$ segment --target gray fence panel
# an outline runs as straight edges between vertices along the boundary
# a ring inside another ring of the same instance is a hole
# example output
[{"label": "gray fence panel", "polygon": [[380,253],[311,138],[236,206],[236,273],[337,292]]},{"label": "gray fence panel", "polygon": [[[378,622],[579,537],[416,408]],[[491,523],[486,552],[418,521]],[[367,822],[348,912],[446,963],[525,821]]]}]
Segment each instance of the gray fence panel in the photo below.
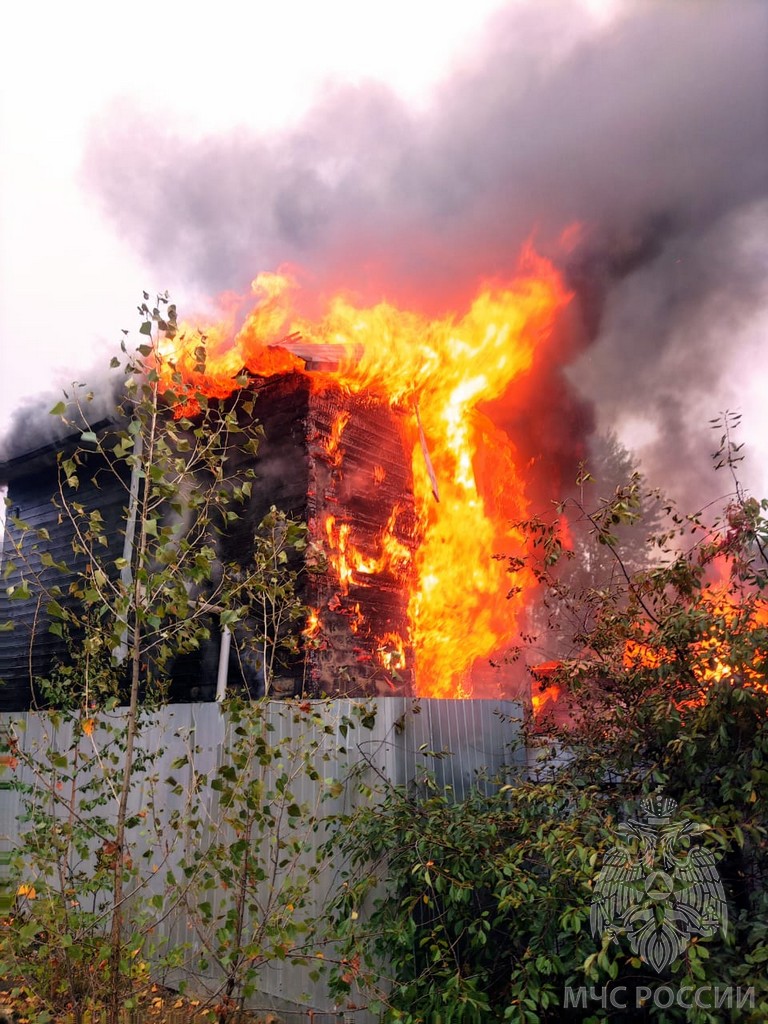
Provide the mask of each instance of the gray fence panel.
[{"label": "gray fence panel", "polygon": [[[318,743],[312,761],[320,778],[346,779],[352,771],[373,790],[384,782],[394,785],[418,784],[426,769],[434,772],[439,786],[449,787],[458,800],[477,782],[478,773],[498,774],[502,769],[524,770],[525,754],[518,746],[521,708],[514,702],[426,699],[391,697],[368,700],[364,705],[376,712],[373,728],[363,728],[353,713],[362,703],[347,699],[312,702],[312,710],[320,715],[317,722],[307,721],[307,715],[296,716],[296,702],[267,701],[267,712],[276,742],[289,737],[296,748]],[[147,851],[150,868],[146,892],[164,892],[166,871],[179,863],[189,835],[166,827],[173,813],[188,815],[193,798],[196,810],[214,825],[221,820],[217,792],[202,784],[195,792],[195,779],[209,781],[225,759],[231,739],[231,721],[221,705],[207,704],[168,705],[145,716],[139,736],[139,748],[155,757],[150,773],[139,773],[130,800],[131,812],[148,812],[130,836],[136,857]],[[264,969],[261,984],[263,1007],[334,1013],[324,982],[311,980],[308,968],[281,963]],[[14,729],[22,749],[32,756],[50,746],[62,752],[69,748],[73,728],[65,723],[54,729],[46,715],[31,712],[0,715],[0,734]],[[366,799],[357,785],[346,785],[337,796],[321,801],[322,786],[298,771],[293,788],[296,802],[313,804],[324,816],[351,812]],[[155,939],[180,949],[195,936],[194,910],[185,904],[182,877],[177,894],[157,927]],[[0,788],[0,852],[11,849],[19,833],[21,794],[4,784]],[[334,872],[327,871],[314,888],[312,913],[322,912],[339,882],[340,864]],[[309,861],[327,837],[322,829],[306,834]],[[91,739],[82,742],[82,759],[91,758],[101,742],[98,724]],[[33,783],[35,772],[20,762],[15,774],[16,782]],[[365,1024],[373,1019],[363,1011],[347,1012],[343,1019]],[[193,979],[200,988],[216,986],[215,970],[206,978]],[[90,771],[99,771],[97,762],[81,774],[81,785],[86,786]],[[270,837],[262,838],[261,853],[271,857]],[[181,769],[171,765],[185,753],[188,761]],[[124,712],[119,710],[109,717],[118,727]],[[182,789],[176,793],[167,779],[174,777]],[[211,892],[212,903],[223,898],[219,890]],[[159,980],[178,982],[182,972]]]}]

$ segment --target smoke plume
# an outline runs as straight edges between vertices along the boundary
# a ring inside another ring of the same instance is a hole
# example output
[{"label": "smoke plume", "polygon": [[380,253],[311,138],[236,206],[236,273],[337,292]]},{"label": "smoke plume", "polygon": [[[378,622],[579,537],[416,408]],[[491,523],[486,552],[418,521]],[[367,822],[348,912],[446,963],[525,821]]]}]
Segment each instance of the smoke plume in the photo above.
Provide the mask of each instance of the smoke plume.
[{"label": "smoke plume", "polygon": [[[550,355],[499,414],[530,457],[543,445],[542,465],[551,473],[563,472],[596,422],[602,429],[637,423],[652,433],[644,450],[648,473],[696,501],[707,458],[706,419],[739,399],[724,377],[738,357],[730,342],[766,302],[765,247],[754,240],[768,219],[768,6],[755,0],[702,4],[681,2],[632,4],[599,30],[587,26],[577,8],[563,5],[510,6],[490,24],[486,46],[439,88],[428,111],[415,114],[381,85],[347,87],[328,92],[298,125],[270,139],[239,130],[218,137],[188,138],[133,108],[110,109],[92,135],[84,172],[124,235],[156,265],[159,276],[185,274],[191,285],[210,291],[244,290],[258,271],[291,262],[302,266],[316,294],[341,284],[365,302],[385,297],[436,311],[462,302],[482,278],[512,274],[521,245],[533,234],[537,247],[559,259],[579,299],[580,314],[552,340]],[[578,244],[565,256],[556,239],[575,221],[582,225]]]},{"label": "smoke plume", "polygon": [[[82,431],[109,421],[115,422],[119,415],[118,409],[126,379],[120,374],[106,371],[102,364],[81,369],[81,375],[90,385],[68,384],[66,388],[44,391],[21,402],[13,411],[8,431],[0,440],[0,465],[20,457],[24,457],[50,446],[58,446],[66,438],[77,438]],[[53,412],[63,401],[65,408],[64,414]]]}]

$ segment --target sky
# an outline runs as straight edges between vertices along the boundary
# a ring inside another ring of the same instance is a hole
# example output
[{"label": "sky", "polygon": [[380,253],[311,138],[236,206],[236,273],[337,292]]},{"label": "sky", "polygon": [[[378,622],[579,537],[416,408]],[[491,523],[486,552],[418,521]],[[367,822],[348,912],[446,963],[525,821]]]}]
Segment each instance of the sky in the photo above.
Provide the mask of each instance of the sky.
[{"label": "sky", "polygon": [[245,125],[257,133],[271,134],[296,121],[320,93],[337,82],[386,81],[413,105],[428,103],[430,89],[480,32],[498,0],[477,0],[471,5],[416,4],[395,0],[384,5],[344,2],[218,3],[215,9],[167,0],[112,7],[77,0],[69,4],[16,5],[4,15],[6,45],[0,67],[0,338],[3,370],[0,385],[0,431],[5,430],[20,399],[89,368],[95,353],[111,351],[122,327],[133,326],[135,302],[143,289],[189,295],[191,282],[165,274],[161,281],[151,263],[116,231],[83,174],[88,134],[127,105],[159,123],[173,124],[191,136],[215,135]]},{"label": "sky", "polygon": [[388,281],[394,295],[451,288],[509,271],[520,247],[533,232],[544,247],[575,219],[585,225],[585,239],[565,269],[585,297],[585,339],[552,353],[559,368],[540,382],[551,408],[509,428],[559,434],[613,430],[637,451],[653,481],[698,502],[712,444],[706,423],[726,408],[742,411],[746,485],[768,494],[768,409],[765,362],[768,315],[768,7],[758,0],[569,2],[358,2],[295,0],[277,4],[137,2],[122,7],[76,1],[15,6],[3,16],[6,45],[0,70],[0,428],[8,450],[43,406],[50,392],[72,380],[92,380],[116,349],[122,328],[136,328],[140,292],[169,290],[183,311],[226,289],[244,290],[258,271],[289,262],[307,266],[318,281],[331,272],[364,292],[371,276]]}]

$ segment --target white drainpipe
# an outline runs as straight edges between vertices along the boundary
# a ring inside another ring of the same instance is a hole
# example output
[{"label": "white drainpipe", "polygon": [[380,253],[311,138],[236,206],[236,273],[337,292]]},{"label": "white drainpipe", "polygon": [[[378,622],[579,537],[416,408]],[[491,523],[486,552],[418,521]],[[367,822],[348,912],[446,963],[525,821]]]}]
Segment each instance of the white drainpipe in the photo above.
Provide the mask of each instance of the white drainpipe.
[{"label": "white drainpipe", "polygon": [[[140,458],[142,453],[143,443],[142,436],[139,431],[135,436],[133,455],[135,459],[131,477],[129,495],[128,514],[125,531],[123,554],[124,565],[121,571],[121,581],[127,590],[131,586],[133,579],[132,568],[134,539],[136,526],[139,488],[141,473]],[[128,654],[128,629],[126,621],[125,627],[121,635],[121,642],[113,654],[120,665],[124,662]]]},{"label": "white drainpipe", "polygon": [[223,625],[221,629],[221,641],[218,666],[217,683],[215,700],[220,703],[225,699],[227,688],[228,667],[231,639],[231,633],[228,626]]}]

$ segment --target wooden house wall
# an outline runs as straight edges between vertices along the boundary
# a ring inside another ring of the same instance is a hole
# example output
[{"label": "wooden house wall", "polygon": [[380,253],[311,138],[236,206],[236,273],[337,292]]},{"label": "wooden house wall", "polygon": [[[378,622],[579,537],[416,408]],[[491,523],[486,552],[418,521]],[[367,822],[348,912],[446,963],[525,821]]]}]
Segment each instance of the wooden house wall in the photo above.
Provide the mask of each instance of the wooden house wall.
[{"label": "wooden house wall", "polygon": [[[308,376],[301,374],[286,374],[266,379],[255,379],[250,390],[255,400],[253,414],[239,413],[240,426],[244,428],[258,424],[263,432],[256,457],[243,451],[235,440],[227,455],[227,474],[235,478],[252,469],[255,475],[249,500],[243,506],[233,508],[239,518],[221,526],[216,541],[220,562],[247,568],[252,558],[254,535],[272,506],[305,523],[308,515],[309,461],[306,440],[310,387]],[[173,702],[214,700],[220,648],[220,634],[216,615],[211,615],[208,623],[212,638],[198,654],[178,658],[169,682],[168,699]],[[250,654],[252,634],[260,625],[245,618],[234,630],[228,665],[228,690],[253,698],[264,696],[264,681]],[[305,674],[303,658],[293,657],[280,666],[281,695],[288,696],[302,692]],[[292,567],[301,570],[303,559],[296,557]]]},{"label": "wooden house wall", "polygon": [[[309,506],[311,527],[322,543],[326,516],[350,525],[350,542],[369,559],[381,557],[381,535],[393,517],[395,537],[412,555],[418,541],[408,441],[403,420],[382,400],[367,394],[351,395],[334,386],[316,387],[311,400],[308,425],[310,460]],[[310,604],[317,608],[321,625],[320,640],[311,657],[309,685],[313,695],[367,696],[406,695],[413,692],[412,653],[407,647],[407,593],[411,570],[403,563],[375,574],[353,573],[348,589],[340,588],[338,579],[332,570],[311,578]],[[406,641],[406,666],[392,673],[381,664],[381,637],[396,633]],[[349,417],[335,445],[329,453],[328,440],[341,413]]]},{"label": "wooden house wall", "polygon": [[[352,525],[352,542],[368,556],[379,556],[381,534],[396,509],[396,533],[402,544],[414,548],[417,540],[409,460],[400,418],[381,400],[345,393],[327,377],[293,373],[253,382],[254,416],[264,431],[257,458],[243,453],[234,444],[227,458],[230,475],[251,467],[256,476],[249,501],[217,538],[220,561],[248,565],[257,526],[273,505],[301,521],[309,521],[312,538],[323,545],[325,518],[330,514]],[[307,658],[295,658],[281,667],[280,695],[362,696],[413,692],[410,668],[393,673],[382,668],[377,638],[391,632],[406,637],[406,574],[354,575],[347,593],[342,591],[333,572],[301,573],[302,599],[320,611],[324,633]],[[11,619],[16,629],[0,634],[0,710],[22,710],[40,700],[31,687],[32,678],[48,676],[56,660],[68,657],[65,645],[48,631],[49,617],[37,599],[9,602],[4,588],[19,581],[18,570],[12,570],[0,591],[0,622]],[[43,568],[42,581],[65,589],[83,562],[72,559],[72,527],[51,501],[58,490],[55,451],[6,466],[11,511],[35,528],[46,527],[51,539],[46,546],[54,560],[72,564],[70,575]],[[167,679],[167,697],[173,703],[214,699],[220,646],[217,616],[210,614],[211,639],[200,652],[178,658]],[[128,485],[99,472],[94,455],[95,480],[83,472],[77,498],[84,506],[101,508],[109,541],[103,560],[110,565],[123,554]],[[255,697],[263,695],[263,679],[249,677],[244,655],[253,625],[246,620],[235,632],[229,667],[229,687]],[[337,416],[343,412],[348,418],[336,451],[328,444]],[[10,559],[14,527],[9,522],[3,558]],[[357,605],[366,624],[355,632],[351,613]]]},{"label": "wooden house wall", "polygon": [[[58,493],[58,468],[52,452],[12,467],[8,479],[9,506],[3,543],[3,585],[0,589],[0,622],[12,621],[14,629],[0,633],[0,710],[16,710],[34,706],[42,700],[41,691],[33,686],[33,680],[49,677],[57,661],[67,658],[67,648],[61,639],[48,631],[52,620],[46,609],[48,588],[59,587],[65,596],[59,599],[62,604],[74,604],[66,594],[77,573],[85,567],[85,556],[73,553],[73,530],[68,518],[55,503]],[[102,468],[92,476],[83,473],[75,499],[86,508],[99,507],[104,520],[104,534],[108,542],[103,551],[103,563],[108,566],[123,554],[123,509],[126,502],[126,485]],[[39,542],[40,551],[46,550],[55,562],[64,563],[70,568],[66,573],[40,563],[39,554],[31,556],[28,564],[16,556],[13,546],[21,540],[21,530],[12,521],[16,517],[29,525],[23,548],[30,546],[32,530],[46,529],[50,537],[49,542]],[[7,588],[18,586],[24,576],[28,578],[35,573],[42,586],[31,585],[32,595],[29,599],[8,599]]]}]

